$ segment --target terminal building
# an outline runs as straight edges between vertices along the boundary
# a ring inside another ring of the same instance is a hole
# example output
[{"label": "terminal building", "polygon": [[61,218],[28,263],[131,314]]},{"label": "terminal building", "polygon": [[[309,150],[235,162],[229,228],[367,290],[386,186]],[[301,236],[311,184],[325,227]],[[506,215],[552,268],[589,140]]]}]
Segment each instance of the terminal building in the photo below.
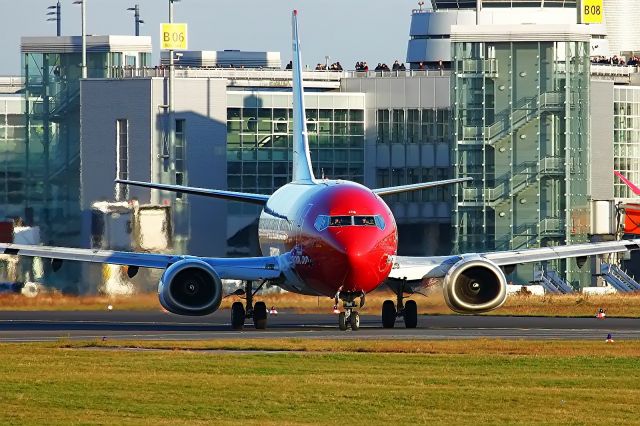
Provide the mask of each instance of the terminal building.
[{"label": "terminal building", "polygon": [[[590,64],[591,56],[611,56],[613,43],[608,25],[577,25],[575,0],[504,1],[485,0],[480,9],[474,0],[432,0],[432,9],[413,11],[407,55],[411,70],[388,72],[304,72],[309,137],[316,176],[356,180],[372,188],[464,176],[475,178],[470,184],[393,196],[387,200],[399,223],[400,255],[428,255],[522,249],[615,237],[613,207],[603,219],[610,226],[594,226],[594,202],[630,201],[634,198],[626,186],[614,180],[613,168],[640,183],[640,88],[637,68]],[[173,251],[197,255],[220,256],[257,255],[257,208],[242,204],[113,185],[114,177],[270,194],[290,179],[291,116],[290,70],[200,67],[195,63],[175,71],[175,103],[169,112],[168,70],[150,65],[151,40],[146,37],[109,37],[89,37],[89,79],[78,78],[80,39],[75,37],[23,38],[25,94],[8,96],[4,104],[4,158],[0,175],[5,217],[23,217],[28,223],[41,226],[43,243],[90,246],[94,229],[92,206],[96,201],[130,201],[172,208]],[[545,271],[555,271],[574,288],[590,285],[599,266],[568,261],[515,270],[508,279],[516,283],[528,283]],[[614,41],[632,53],[635,41],[621,38]],[[196,63],[209,55],[190,53]],[[234,51],[235,62],[243,56]]]}]

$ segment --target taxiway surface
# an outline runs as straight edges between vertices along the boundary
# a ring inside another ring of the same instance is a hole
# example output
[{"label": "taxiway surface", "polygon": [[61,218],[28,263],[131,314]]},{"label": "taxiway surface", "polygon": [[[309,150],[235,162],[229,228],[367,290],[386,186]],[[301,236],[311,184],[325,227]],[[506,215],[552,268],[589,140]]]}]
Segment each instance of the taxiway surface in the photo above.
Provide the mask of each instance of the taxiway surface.
[{"label": "taxiway surface", "polygon": [[0,312],[0,342],[53,341],[64,338],[83,340],[104,338],[113,339],[179,340],[197,340],[227,338],[292,338],[397,339],[465,339],[488,338],[523,339],[599,339],[605,339],[610,332],[617,340],[640,339],[640,319],[610,318],[603,320],[592,318],[519,317],[443,315],[433,316],[419,316],[418,329],[405,329],[401,318],[393,329],[382,329],[379,315],[361,315],[361,330],[344,332],[337,329],[337,316],[329,314],[302,314],[283,312],[269,318],[269,329],[256,331],[249,319],[243,332],[230,330],[229,312],[225,310],[203,317],[184,317],[161,312],[113,311],[104,310],[87,312],[7,311]]}]

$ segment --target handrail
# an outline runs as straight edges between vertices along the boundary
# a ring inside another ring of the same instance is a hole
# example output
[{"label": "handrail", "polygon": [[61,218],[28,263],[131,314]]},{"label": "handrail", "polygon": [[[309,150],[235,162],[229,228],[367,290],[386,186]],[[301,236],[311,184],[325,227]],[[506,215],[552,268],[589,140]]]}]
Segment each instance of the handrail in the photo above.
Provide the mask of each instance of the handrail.
[{"label": "handrail", "polygon": [[25,78],[17,76],[3,76],[5,77],[0,77],[0,86],[24,86],[25,80]]}]

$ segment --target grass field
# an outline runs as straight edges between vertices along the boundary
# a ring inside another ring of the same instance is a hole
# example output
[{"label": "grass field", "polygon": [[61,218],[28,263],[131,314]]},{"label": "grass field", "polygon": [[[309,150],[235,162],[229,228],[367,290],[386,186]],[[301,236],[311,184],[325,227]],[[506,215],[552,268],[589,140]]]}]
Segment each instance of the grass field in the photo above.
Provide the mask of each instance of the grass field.
[{"label": "grass field", "polygon": [[[528,342],[483,340],[466,342],[426,342],[392,341],[382,342],[277,340],[257,342],[127,343],[131,346],[167,347],[166,351],[129,351],[118,349],[90,349],[103,343],[9,344],[0,346],[0,424],[151,424],[155,425],[206,424],[446,424],[465,425],[488,424],[639,424],[640,384],[639,360],[640,342],[607,343],[601,342]],[[251,349],[248,344],[272,349],[301,351],[268,353],[204,352],[198,349]]]},{"label": "grass field", "polygon": [[[608,316],[627,317],[640,317],[640,294],[628,294],[597,296],[578,295],[522,296],[510,296],[503,307],[490,313],[490,315],[566,316],[593,316],[599,307],[606,308]],[[111,304],[116,310],[161,310],[156,293],[139,294],[131,297],[114,298],[103,296],[92,296],[76,297],[50,293],[31,298],[13,294],[0,294],[0,310],[102,310]],[[306,313],[329,313],[333,305],[333,299],[312,297],[286,293],[282,294],[257,295],[257,299],[265,301],[268,306],[275,306],[280,310],[290,310]],[[426,314],[452,314],[443,299],[442,292],[437,290],[427,297],[415,296],[420,312]],[[380,291],[367,295],[367,304],[361,312],[365,314],[379,314],[383,300],[394,297],[390,292]],[[238,297],[228,297],[223,300],[222,309],[227,309]]]}]

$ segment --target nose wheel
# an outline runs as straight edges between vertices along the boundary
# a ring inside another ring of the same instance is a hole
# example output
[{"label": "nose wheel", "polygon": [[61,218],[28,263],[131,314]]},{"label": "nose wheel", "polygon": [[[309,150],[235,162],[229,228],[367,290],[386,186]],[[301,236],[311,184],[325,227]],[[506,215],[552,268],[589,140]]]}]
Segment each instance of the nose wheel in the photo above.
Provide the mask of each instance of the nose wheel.
[{"label": "nose wheel", "polygon": [[361,297],[360,303],[360,307],[364,306],[364,294],[345,293],[341,293],[336,296],[336,307],[339,298],[343,300],[343,305],[344,311],[339,313],[338,318],[338,325],[340,330],[345,331],[350,328],[351,330],[356,331],[360,329],[360,319],[359,314],[356,309],[356,304],[355,300],[357,297]]}]

